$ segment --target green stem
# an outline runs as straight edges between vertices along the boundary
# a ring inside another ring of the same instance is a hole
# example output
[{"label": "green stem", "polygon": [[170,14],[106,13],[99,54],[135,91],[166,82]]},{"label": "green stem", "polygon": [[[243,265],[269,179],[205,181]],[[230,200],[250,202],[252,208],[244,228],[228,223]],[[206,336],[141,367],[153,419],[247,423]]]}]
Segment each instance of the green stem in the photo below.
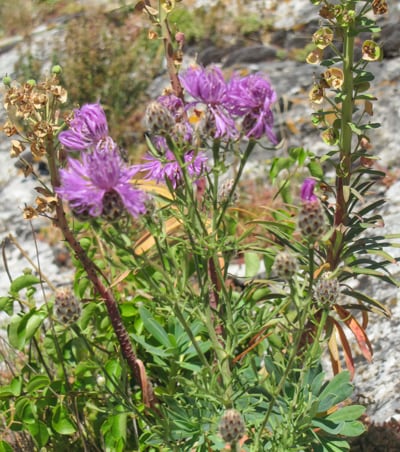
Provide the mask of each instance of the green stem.
[{"label": "green stem", "polygon": [[[336,209],[334,217],[334,226],[337,228],[347,223],[348,219],[348,205],[350,189],[351,172],[352,138],[352,131],[350,125],[353,120],[353,81],[354,47],[354,39],[353,26],[350,24],[342,28],[343,36],[343,70],[344,80],[342,90],[342,102],[340,122],[339,151],[340,160],[337,168],[336,185]],[[339,263],[343,243],[337,243],[337,232],[335,229],[331,240],[332,246],[328,254],[328,261],[332,271],[336,268]],[[355,12],[355,2],[349,2],[347,9],[349,13]]]}]

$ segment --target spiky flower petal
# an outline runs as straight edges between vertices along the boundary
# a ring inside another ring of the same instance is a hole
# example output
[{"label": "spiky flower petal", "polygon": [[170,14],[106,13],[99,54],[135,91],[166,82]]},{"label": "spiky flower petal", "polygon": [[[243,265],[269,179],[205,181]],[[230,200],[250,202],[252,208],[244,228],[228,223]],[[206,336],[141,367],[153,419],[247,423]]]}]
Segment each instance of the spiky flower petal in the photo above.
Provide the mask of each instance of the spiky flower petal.
[{"label": "spiky flower petal", "polygon": [[108,126],[105,112],[99,103],[97,103],[84,105],[79,109],[74,110],[74,116],[69,125],[69,130],[64,131],[59,134],[59,141],[64,145],[67,150],[71,150],[80,151],[92,149],[94,147],[101,141],[108,137]]},{"label": "spiky flower petal", "polygon": [[103,215],[108,216],[104,208],[110,205],[110,198],[115,200],[119,198],[125,208],[132,216],[136,217],[145,212],[146,195],[134,187],[131,181],[136,172],[135,167],[127,167],[119,154],[117,146],[110,139],[105,149],[100,142],[91,153],[82,153],[81,160],[69,158],[67,168],[60,170],[61,186],[56,189],[57,194],[69,203],[72,209],[79,214],[87,214],[93,217],[97,217]]}]

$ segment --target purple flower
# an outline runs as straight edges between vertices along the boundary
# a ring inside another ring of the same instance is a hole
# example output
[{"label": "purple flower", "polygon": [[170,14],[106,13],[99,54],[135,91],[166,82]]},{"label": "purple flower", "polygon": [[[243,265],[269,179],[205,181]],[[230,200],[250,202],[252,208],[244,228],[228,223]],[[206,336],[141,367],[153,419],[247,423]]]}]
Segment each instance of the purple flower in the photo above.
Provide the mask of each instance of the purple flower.
[{"label": "purple flower", "polygon": [[[111,147],[105,148],[100,143],[94,149],[92,153],[81,153],[81,160],[68,158],[68,168],[60,170],[61,186],[56,189],[57,194],[63,199],[69,202],[72,209],[79,214],[88,214],[96,218],[104,214],[105,203],[109,206],[111,199],[120,203],[132,216],[136,217],[146,212],[145,204],[147,197],[143,192],[133,187],[131,180],[136,171],[133,167],[126,167],[115,144]],[[107,145],[111,146],[110,138]]]},{"label": "purple flower", "polygon": [[273,114],[271,108],[272,103],[276,101],[277,97],[268,80],[259,74],[252,74],[242,78],[235,77],[231,80],[228,86],[228,95],[231,106],[231,110],[234,114],[243,118],[242,126],[245,133],[248,138],[259,139],[265,135],[269,138],[272,143],[277,144],[277,139],[273,131]]},{"label": "purple flower", "polygon": [[87,104],[78,109],[74,109],[74,117],[70,123],[69,130],[61,132],[59,135],[59,140],[67,149],[80,151],[90,149],[96,146],[98,142],[102,141],[108,137],[108,126],[106,117],[104,111],[98,102],[94,104]]},{"label": "purple flower", "polygon": [[301,194],[300,194],[302,202],[312,202],[317,200],[318,199],[316,195],[314,194],[314,190],[316,183],[315,179],[310,178],[306,178],[303,182],[301,189]]},{"label": "purple flower", "polygon": [[182,84],[186,91],[194,98],[197,103],[205,104],[215,120],[216,138],[224,137],[227,138],[236,138],[237,132],[235,122],[229,112],[229,106],[227,94],[227,85],[225,81],[221,70],[216,67],[212,67],[208,69],[191,67],[180,78]]},{"label": "purple flower", "polygon": [[[148,172],[144,179],[149,180],[155,180],[157,183],[162,182],[169,181],[175,190],[183,181],[183,172],[181,167],[171,150],[167,149],[162,157],[158,157],[148,154],[143,159],[147,161],[135,167],[138,172]],[[207,157],[202,153],[195,154],[192,150],[185,154],[183,159],[189,176],[192,181],[198,179],[206,169]]]}]

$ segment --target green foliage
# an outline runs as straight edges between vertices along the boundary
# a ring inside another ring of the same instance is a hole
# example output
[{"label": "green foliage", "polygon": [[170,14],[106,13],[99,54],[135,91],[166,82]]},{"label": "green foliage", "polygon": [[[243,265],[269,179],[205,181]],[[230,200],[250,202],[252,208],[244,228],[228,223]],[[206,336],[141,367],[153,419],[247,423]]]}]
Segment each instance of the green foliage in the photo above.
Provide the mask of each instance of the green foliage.
[{"label": "green foliage", "polygon": [[[298,146],[272,161],[269,174],[279,204],[262,219],[248,209],[245,221],[241,215],[246,210],[233,204],[243,171],[257,143],[252,139],[241,142],[198,135],[199,148],[211,150],[210,170],[195,187],[183,158],[187,143],[165,138],[183,176],[175,188],[169,179],[164,186],[143,180],[135,182],[153,197],[147,214],[136,220],[126,216],[110,224],[100,216],[87,221],[69,216],[47,180],[39,187],[42,208],[33,211],[51,218],[61,230],[72,252],[74,269],[73,293],[83,307],[79,319],[57,318],[57,291],[37,302],[44,280],[27,272],[11,281],[9,292],[0,298],[0,309],[10,315],[7,331],[7,350],[1,350],[8,373],[0,389],[0,417],[8,432],[27,434],[35,449],[74,450],[211,451],[242,448],[245,452],[305,450],[328,452],[349,450],[348,439],[365,431],[359,419],[365,409],[350,402],[354,364],[350,347],[342,328],[349,327],[367,360],[372,349],[363,324],[357,321],[355,311],[389,313],[386,307],[372,295],[353,290],[347,282],[359,276],[369,276],[395,285],[387,266],[395,261],[386,251],[394,238],[373,234],[382,219],[378,211],[385,201],[369,193],[383,174],[371,166],[366,141],[377,124],[368,119],[373,98],[365,84],[373,80],[365,61],[353,62],[354,36],[364,30],[375,31],[374,23],[364,18],[368,5],[357,14],[353,2],[342,2],[339,13],[330,19],[340,29],[347,53],[322,62],[325,71],[320,82],[324,103],[312,119],[321,132],[333,131],[332,148],[321,157]],[[146,77],[132,77],[144,64],[158,64],[155,47],[145,49],[142,31],[136,28],[127,47],[126,36],[133,24],[124,16],[119,24],[101,14],[77,19],[67,30],[63,76],[73,102],[103,101],[113,128],[122,127],[122,118],[129,117],[140,103],[153,68],[142,72]],[[58,79],[54,76],[41,87],[46,94],[42,106],[34,102],[34,114],[20,119],[30,132],[22,138],[36,150],[43,145],[53,185],[58,185],[60,167],[66,164],[56,136],[66,126],[59,117]],[[172,82],[176,74],[170,23],[178,30],[190,23],[192,15],[165,2],[159,11],[143,7],[166,45],[168,69]],[[245,437],[224,441],[218,424],[222,416],[233,407],[242,416],[246,429]],[[300,210],[322,208],[327,224],[319,236],[302,231],[296,220]],[[299,186],[306,173],[318,184],[318,200],[312,189],[299,200]],[[331,353],[335,375],[328,380],[321,367],[322,352],[328,347]],[[328,281],[343,291],[322,301],[317,288]],[[336,342],[336,332],[341,340],[348,371],[341,371]],[[278,271],[277,256],[284,253],[291,266],[288,273]],[[239,257],[245,269],[241,277],[230,274]],[[226,194],[219,192],[225,177],[235,174]],[[21,96],[11,97],[10,121]],[[46,121],[45,141],[37,122]],[[364,108],[358,110],[352,100],[362,100]],[[338,72],[325,72],[335,61]],[[0,450],[10,450],[7,442],[1,441]],[[337,85],[328,85],[335,73]],[[325,27],[318,39],[324,44]],[[30,87],[23,92],[29,100]],[[231,160],[238,164],[231,172]],[[326,167],[334,170],[329,177]]]}]

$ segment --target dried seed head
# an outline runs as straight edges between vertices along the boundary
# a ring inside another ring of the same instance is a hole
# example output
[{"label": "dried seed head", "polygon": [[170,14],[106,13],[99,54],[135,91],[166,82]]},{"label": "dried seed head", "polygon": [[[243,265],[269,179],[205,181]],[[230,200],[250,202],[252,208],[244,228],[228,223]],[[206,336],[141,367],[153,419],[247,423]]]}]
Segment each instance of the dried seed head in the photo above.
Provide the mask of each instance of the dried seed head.
[{"label": "dried seed head", "polygon": [[324,89],[321,84],[319,84],[315,83],[310,91],[309,96],[309,98],[311,102],[316,104],[320,104],[323,102],[324,98]]},{"label": "dried seed head", "polygon": [[362,58],[363,60],[372,62],[374,61],[378,61],[381,59],[382,55],[381,49],[379,45],[375,42],[371,40],[366,40],[362,45]]},{"label": "dried seed head", "polygon": [[340,292],[340,285],[338,279],[331,277],[331,272],[327,272],[319,279],[315,287],[314,292],[314,296],[316,300],[320,303],[324,305],[330,305],[334,304],[337,300],[339,296]]},{"label": "dried seed head", "polygon": [[79,318],[81,311],[80,305],[78,301],[73,294],[71,289],[68,287],[61,287],[56,289],[55,296],[55,311],[56,315],[60,321],[66,325],[74,324]]},{"label": "dried seed head", "polygon": [[286,251],[281,251],[276,255],[274,264],[274,268],[279,277],[287,281],[291,279],[296,272],[297,268],[297,262],[294,256]]},{"label": "dried seed head", "polygon": [[233,409],[228,409],[223,415],[220,421],[219,428],[219,432],[225,442],[229,443],[240,440],[244,436],[245,432],[245,426],[244,421],[241,415],[237,410]]},{"label": "dried seed head", "polygon": [[298,217],[298,226],[301,232],[305,238],[310,239],[317,240],[323,235],[326,230],[326,224],[325,217],[322,206],[319,200],[308,201],[310,202],[304,202],[300,210]]},{"label": "dried seed head", "polygon": [[382,15],[387,13],[388,11],[388,6],[386,0],[373,0],[372,5],[372,9],[375,15]]},{"label": "dried seed head", "polygon": [[330,28],[326,27],[322,27],[313,34],[313,40],[318,49],[324,49],[327,47],[332,43],[334,35],[333,31]]}]

